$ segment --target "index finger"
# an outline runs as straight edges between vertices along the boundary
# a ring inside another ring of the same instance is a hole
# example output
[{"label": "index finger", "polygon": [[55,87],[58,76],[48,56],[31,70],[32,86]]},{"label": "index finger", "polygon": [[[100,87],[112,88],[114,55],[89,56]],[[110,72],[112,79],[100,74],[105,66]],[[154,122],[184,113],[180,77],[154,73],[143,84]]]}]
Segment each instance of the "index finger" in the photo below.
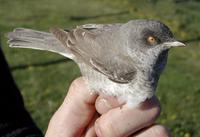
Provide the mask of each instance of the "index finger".
[{"label": "index finger", "polygon": [[68,94],[63,103],[54,115],[51,120],[47,131],[46,136],[50,137],[51,136],[57,136],[62,134],[63,136],[72,137],[76,136],[76,137],[80,136],[92,119],[94,115],[96,112],[94,104],[97,96],[96,94],[90,92],[90,90],[88,89],[86,81],[82,78],[77,78],[71,85]]},{"label": "index finger", "polygon": [[149,126],[154,123],[157,118],[159,115],[161,110],[160,105],[158,100],[154,95],[151,99],[147,100],[141,104],[137,107],[132,108],[124,105],[121,107],[117,107],[109,110],[105,113],[98,119],[97,120],[95,124],[95,130],[98,136],[103,137],[121,137],[128,136],[145,127]]}]

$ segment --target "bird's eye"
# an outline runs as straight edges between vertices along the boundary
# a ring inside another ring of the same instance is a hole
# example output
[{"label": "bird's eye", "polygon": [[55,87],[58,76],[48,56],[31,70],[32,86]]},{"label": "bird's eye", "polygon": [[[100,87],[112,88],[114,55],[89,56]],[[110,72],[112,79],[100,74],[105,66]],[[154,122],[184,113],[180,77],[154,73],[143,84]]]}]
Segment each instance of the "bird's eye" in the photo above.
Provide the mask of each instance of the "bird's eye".
[{"label": "bird's eye", "polygon": [[150,45],[154,45],[157,44],[157,39],[153,36],[149,36],[147,39],[147,40]]}]

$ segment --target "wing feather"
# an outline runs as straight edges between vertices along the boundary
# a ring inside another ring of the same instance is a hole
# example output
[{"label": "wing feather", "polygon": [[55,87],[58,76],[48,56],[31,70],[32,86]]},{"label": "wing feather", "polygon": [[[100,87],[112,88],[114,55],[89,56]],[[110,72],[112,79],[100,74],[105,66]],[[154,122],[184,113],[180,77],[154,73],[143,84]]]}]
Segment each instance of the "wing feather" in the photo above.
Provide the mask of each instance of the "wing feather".
[{"label": "wing feather", "polygon": [[[135,77],[136,73],[136,69],[134,67],[134,63],[132,59],[126,55],[121,54],[117,54],[113,51],[109,52],[107,52],[107,50],[111,50],[113,49],[109,49],[111,43],[104,44],[108,41],[108,38],[105,42],[104,39],[100,40],[98,39],[102,37],[101,33],[104,31],[102,30],[100,34],[100,30],[96,30],[91,31],[87,29],[83,28],[84,26],[82,27],[78,27],[68,32],[58,28],[51,29],[50,31],[54,34],[57,39],[61,41],[64,46],[65,46],[76,56],[77,60],[81,61],[88,65],[99,72],[105,75],[111,80],[118,83],[128,83],[132,81]],[[104,27],[102,25],[95,29],[101,29]],[[113,54],[106,55],[106,53],[111,53]]]}]

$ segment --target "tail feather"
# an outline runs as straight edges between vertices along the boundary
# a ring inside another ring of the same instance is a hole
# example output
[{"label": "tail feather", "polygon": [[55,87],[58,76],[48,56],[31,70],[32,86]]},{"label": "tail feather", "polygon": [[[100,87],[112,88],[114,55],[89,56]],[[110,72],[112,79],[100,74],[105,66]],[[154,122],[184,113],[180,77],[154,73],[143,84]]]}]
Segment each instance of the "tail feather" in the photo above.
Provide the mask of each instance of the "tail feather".
[{"label": "tail feather", "polygon": [[18,28],[13,31],[14,32],[10,32],[5,36],[8,38],[8,42],[10,47],[19,48],[28,48],[41,50],[45,50],[53,52],[60,54],[64,56],[72,59],[73,57],[73,56],[62,44],[59,40],[55,38],[55,36],[51,33],[50,33],[39,31],[28,29],[22,28]]}]

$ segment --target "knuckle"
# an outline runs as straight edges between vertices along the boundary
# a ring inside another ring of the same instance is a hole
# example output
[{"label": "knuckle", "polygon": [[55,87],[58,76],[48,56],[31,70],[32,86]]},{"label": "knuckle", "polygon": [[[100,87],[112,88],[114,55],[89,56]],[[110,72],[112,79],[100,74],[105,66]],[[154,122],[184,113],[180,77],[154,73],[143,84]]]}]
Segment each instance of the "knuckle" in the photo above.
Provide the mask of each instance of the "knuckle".
[{"label": "knuckle", "polygon": [[170,137],[169,131],[168,131],[166,127],[161,125],[156,125],[158,126],[154,126],[153,131],[155,137]]},{"label": "knuckle", "polygon": [[96,124],[96,128],[98,132],[97,133],[98,136],[101,137],[118,137],[119,136],[117,132],[117,131],[112,123],[108,121],[98,120],[98,122]]}]

